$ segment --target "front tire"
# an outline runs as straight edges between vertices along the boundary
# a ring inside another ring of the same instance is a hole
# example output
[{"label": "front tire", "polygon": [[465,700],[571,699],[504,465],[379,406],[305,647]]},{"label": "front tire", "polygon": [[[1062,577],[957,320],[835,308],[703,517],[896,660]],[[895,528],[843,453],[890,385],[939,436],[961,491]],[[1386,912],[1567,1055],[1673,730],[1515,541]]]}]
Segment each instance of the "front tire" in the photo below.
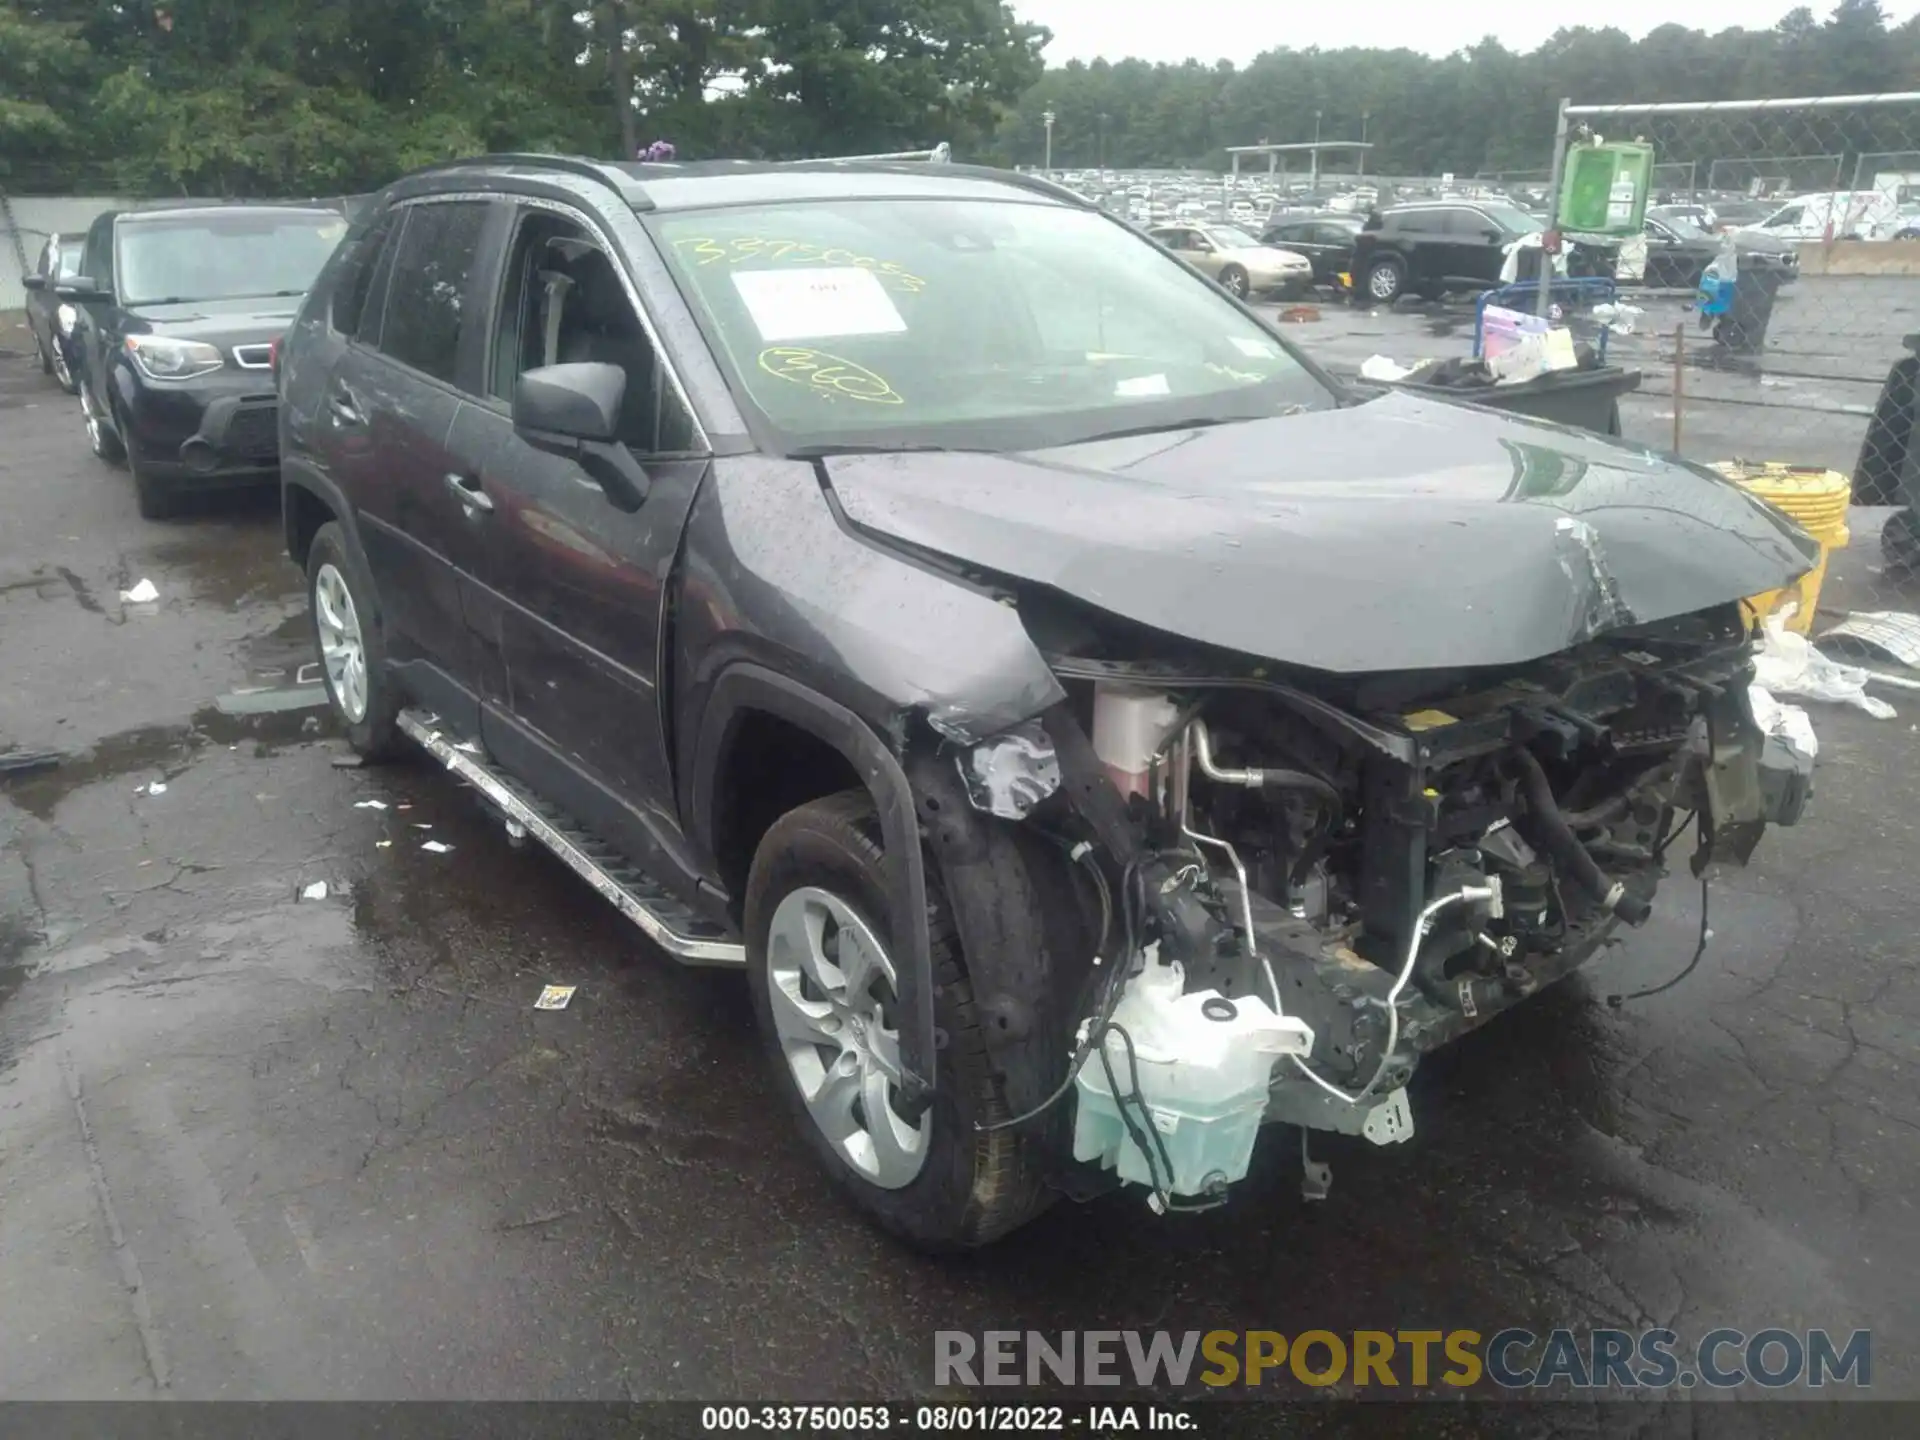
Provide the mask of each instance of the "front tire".
[{"label": "front tire", "polygon": [[1244,268],[1236,264],[1229,264],[1221,270],[1218,280],[1222,287],[1237,298],[1243,300],[1247,299],[1251,291],[1250,276]]},{"label": "front tire", "polygon": [[70,396],[77,393],[78,387],[64,343],[56,334],[51,343],[51,356],[52,374],[63,391]]},{"label": "front tire", "polygon": [[937,1252],[980,1246],[999,1238],[1038,1214],[1049,1199],[1035,1143],[1020,1129],[981,1131],[975,1125],[1008,1119],[1002,1086],[991,1066],[951,912],[930,866],[928,896],[937,1031],[945,1035],[932,1105],[913,1123],[895,1109],[898,1046],[893,965],[879,821],[865,790],[846,792],[795,808],[771,826],[755,853],[744,900],[749,980],[761,1033],[771,1053],[776,1080],[808,1144],[838,1190],[878,1225],[917,1248]]},{"label": "front tire", "polygon": [[90,447],[94,455],[108,465],[118,465],[125,460],[125,450],[122,441],[88,388],[83,385],[80,389],[79,396]]},{"label": "front tire", "polygon": [[1391,306],[1400,296],[1405,286],[1406,273],[1403,263],[1396,258],[1389,257],[1374,261],[1369,267],[1363,284],[1368,299],[1371,303]]},{"label": "front tire", "polygon": [[379,615],[371,581],[346,544],[345,534],[337,522],[328,522],[317,531],[308,554],[307,579],[309,610],[330,705],[354,750],[370,761],[391,758],[400,745],[396,721],[400,705],[399,693],[388,672]]}]

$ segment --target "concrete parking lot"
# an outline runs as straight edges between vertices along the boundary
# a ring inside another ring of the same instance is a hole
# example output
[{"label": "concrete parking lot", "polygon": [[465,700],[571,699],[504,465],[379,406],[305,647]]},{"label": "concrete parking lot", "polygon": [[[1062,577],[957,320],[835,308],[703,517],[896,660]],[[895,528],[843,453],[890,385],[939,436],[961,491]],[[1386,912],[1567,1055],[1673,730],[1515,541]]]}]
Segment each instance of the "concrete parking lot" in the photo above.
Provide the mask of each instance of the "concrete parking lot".
[{"label": "concrete parking lot", "polygon": [[[1687,960],[1699,920],[1697,891],[1676,878],[1655,920],[1566,984],[1475,1034],[1416,1077],[1417,1136],[1393,1151],[1318,1137],[1335,1176],[1328,1202],[1303,1203],[1294,1137],[1274,1131],[1225,1210],[1157,1220],[1135,1196],[1059,1207],[997,1249],[955,1262],[915,1258],[874,1234],[829,1196],[771,1091],[737,978],[676,970],[542,852],[513,849],[462,788],[426,764],[350,769],[315,697],[298,577],[281,554],[274,496],[226,499],[174,524],[141,522],[126,475],[89,456],[76,409],[27,359],[24,329],[0,325],[0,752],[57,751],[57,767],[0,781],[0,1376],[2,1397],[896,1399],[929,1391],[934,1329],[1353,1329],[1528,1326],[1873,1330],[1873,1395],[1919,1400],[1920,976],[1915,702],[1892,722],[1822,707],[1819,793],[1802,826],[1769,835],[1752,869],[1714,886],[1708,959],[1685,985],[1615,1010],[1605,997],[1667,978]],[[1300,336],[1338,363],[1379,350],[1403,360],[1434,318],[1328,310]],[[1874,582],[1877,528],[1842,560],[1849,583]],[[545,982],[580,987],[564,1012],[532,1010]],[[1656,439],[1659,400],[1644,398],[1631,429]],[[1684,1417],[1637,1420],[1638,1433],[1686,1433]],[[150,606],[118,598],[143,577],[160,591]]]}]

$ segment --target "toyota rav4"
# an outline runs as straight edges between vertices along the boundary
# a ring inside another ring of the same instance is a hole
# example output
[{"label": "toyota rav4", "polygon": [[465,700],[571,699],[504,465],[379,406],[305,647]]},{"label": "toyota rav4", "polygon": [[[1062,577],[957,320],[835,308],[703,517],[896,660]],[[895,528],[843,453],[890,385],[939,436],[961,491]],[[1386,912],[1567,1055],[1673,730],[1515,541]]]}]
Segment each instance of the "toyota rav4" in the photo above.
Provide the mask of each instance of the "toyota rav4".
[{"label": "toyota rav4", "polygon": [[1422,1055],[1535,995],[1648,914],[1669,846],[1691,821],[1694,873],[1747,858],[1768,822],[1792,819],[1809,789],[1810,757],[1755,724],[1742,600],[1806,571],[1814,542],[1726,480],[1673,458],[1563,428],[1401,394],[1350,395],[1234,298],[1090,203],[1035,177],[916,160],[651,166],[510,155],[442,165],[399,180],[358,218],[289,332],[280,371],[285,539],[305,575],[331,703],[354,746],[371,758],[411,741],[472,786],[513,834],[536,837],[678,961],[744,968],[777,1083],[828,1174],[868,1213],[915,1245],[957,1247],[999,1237],[1058,1196],[1133,1185],[1158,1212],[1221,1203],[1268,1121],[1401,1143],[1414,1129],[1404,1085]]}]

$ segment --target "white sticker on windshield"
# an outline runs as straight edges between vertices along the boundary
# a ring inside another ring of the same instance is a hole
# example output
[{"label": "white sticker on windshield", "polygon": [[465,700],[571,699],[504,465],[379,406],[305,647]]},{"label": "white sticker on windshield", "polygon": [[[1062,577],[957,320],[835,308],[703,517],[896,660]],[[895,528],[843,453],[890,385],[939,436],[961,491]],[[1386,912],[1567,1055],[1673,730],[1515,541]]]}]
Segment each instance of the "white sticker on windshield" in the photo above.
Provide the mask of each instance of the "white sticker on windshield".
[{"label": "white sticker on windshield", "polygon": [[1244,355],[1256,358],[1273,358],[1277,352],[1276,347],[1268,342],[1236,336],[1230,338],[1233,345]]},{"label": "white sticker on windshield", "polygon": [[733,271],[731,278],[765,343],[902,332],[908,327],[888,293],[870,270],[854,267],[810,269],[794,268]]},{"label": "white sticker on windshield", "polygon": [[1170,395],[1169,381],[1163,373],[1145,376],[1124,378],[1116,383],[1114,393],[1117,397],[1136,398]]}]

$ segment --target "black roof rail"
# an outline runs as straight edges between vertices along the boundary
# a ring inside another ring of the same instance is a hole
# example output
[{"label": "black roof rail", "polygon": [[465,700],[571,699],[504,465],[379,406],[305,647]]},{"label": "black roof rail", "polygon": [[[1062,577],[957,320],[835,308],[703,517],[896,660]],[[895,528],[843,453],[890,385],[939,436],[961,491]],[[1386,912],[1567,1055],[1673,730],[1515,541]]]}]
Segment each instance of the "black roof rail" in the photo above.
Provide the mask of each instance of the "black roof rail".
[{"label": "black roof rail", "polygon": [[445,172],[490,166],[520,166],[551,169],[598,181],[610,187],[635,208],[650,208],[650,203],[635,179],[611,163],[574,155],[532,152],[498,152],[447,160],[416,168],[410,175]]}]

